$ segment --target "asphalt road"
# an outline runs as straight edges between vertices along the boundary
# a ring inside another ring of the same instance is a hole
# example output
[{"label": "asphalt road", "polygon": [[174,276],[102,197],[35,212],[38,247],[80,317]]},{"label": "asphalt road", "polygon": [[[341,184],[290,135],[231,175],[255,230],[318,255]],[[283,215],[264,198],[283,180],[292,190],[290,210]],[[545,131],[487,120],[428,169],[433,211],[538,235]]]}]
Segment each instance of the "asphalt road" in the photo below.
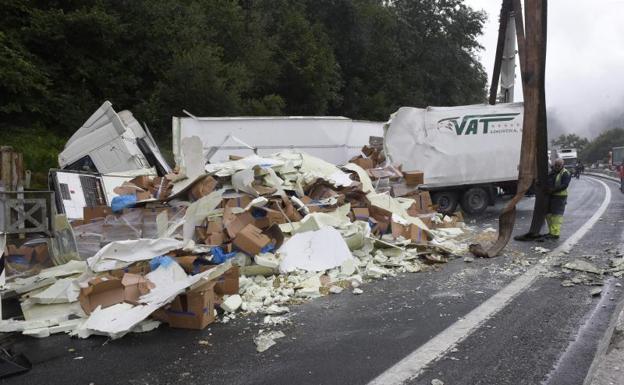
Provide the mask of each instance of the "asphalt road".
[{"label": "asphalt road", "polygon": [[[95,337],[87,340],[72,339],[62,335],[40,340],[19,338],[12,349],[23,353],[34,363],[31,372],[3,380],[10,384],[367,384],[433,338],[455,328],[465,316],[534,266],[544,257],[530,249],[536,245],[553,249],[558,242],[535,244],[511,242],[503,256],[488,260],[479,259],[471,263],[456,259],[423,273],[403,275],[363,285],[364,293],[358,296],[345,292],[291,307],[291,323],[274,328],[287,334],[265,353],[257,353],[252,338],[262,326],[256,317],[238,319],[226,324],[214,324],[202,331],[171,329],[165,326],[149,333],[128,336],[115,341]],[[583,384],[616,306],[624,297],[619,279],[605,278],[602,296],[591,297],[591,286],[581,285],[562,287],[562,280],[570,277],[557,266],[553,266],[498,311],[460,339],[458,343],[425,366],[418,376],[408,381],[413,384],[430,384],[434,378],[448,384]],[[622,242],[624,199],[614,183],[608,183],[613,196],[607,211],[561,262],[589,255],[595,265],[604,266]],[[573,181],[560,243],[581,227],[598,209],[606,195],[602,184],[588,178]],[[526,231],[531,218],[532,199],[526,198],[519,206],[516,233]],[[470,224],[483,228],[496,225],[496,212],[500,205]]]}]

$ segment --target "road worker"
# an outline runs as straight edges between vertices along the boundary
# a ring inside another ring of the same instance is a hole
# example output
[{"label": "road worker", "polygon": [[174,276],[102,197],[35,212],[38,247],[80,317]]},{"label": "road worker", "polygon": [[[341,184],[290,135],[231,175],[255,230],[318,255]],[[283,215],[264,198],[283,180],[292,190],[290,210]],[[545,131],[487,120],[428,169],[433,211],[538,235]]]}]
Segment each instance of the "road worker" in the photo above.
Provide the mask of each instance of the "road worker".
[{"label": "road worker", "polygon": [[547,239],[559,239],[568,194],[567,189],[571,179],[571,174],[564,166],[564,161],[561,159],[556,159],[553,164],[551,171],[548,175],[546,190],[548,197],[548,209],[546,218],[549,232],[543,237]]}]

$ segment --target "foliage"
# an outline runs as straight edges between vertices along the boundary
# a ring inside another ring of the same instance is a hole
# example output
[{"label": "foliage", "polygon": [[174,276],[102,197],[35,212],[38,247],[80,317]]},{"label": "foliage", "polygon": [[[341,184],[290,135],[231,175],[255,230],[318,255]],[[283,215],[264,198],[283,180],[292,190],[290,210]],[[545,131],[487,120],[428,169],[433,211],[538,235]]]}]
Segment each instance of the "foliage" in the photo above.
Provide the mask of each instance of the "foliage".
[{"label": "foliage", "polygon": [[48,170],[58,164],[58,154],[62,150],[65,141],[54,134],[48,131],[41,129],[26,129],[21,131],[19,135],[15,135],[9,131],[0,130],[0,144],[10,146],[22,152],[24,157],[24,162],[27,168],[33,171],[31,179],[31,187],[39,189],[47,189],[47,178]]},{"label": "foliage", "polygon": [[585,161],[590,162],[607,161],[609,152],[613,147],[624,146],[624,128],[613,128],[602,133],[588,144],[581,153],[581,158]]},{"label": "foliage", "polygon": [[169,141],[171,116],[181,114],[183,108],[202,116],[242,115],[342,115],[358,119],[384,120],[400,106],[457,105],[483,102],[485,98],[486,76],[476,57],[479,46],[477,42],[485,17],[457,0],[185,0],[179,1],[157,0],[2,0],[0,9],[0,131],[30,137],[35,132],[66,139],[106,100],[110,100],[117,110],[128,109],[140,120],[148,123],[155,136],[165,142]]},{"label": "foliage", "polygon": [[580,152],[589,144],[589,140],[586,138],[582,138],[575,134],[563,134],[556,138],[551,141],[552,146],[559,148],[570,148],[575,149]]}]

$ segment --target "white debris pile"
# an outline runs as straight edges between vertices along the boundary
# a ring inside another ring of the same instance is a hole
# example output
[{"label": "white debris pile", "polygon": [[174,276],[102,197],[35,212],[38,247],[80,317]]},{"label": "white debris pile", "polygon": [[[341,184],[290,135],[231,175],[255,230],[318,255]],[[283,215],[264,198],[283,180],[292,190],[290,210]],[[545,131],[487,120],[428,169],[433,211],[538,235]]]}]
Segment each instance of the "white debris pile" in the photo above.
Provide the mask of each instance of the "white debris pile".
[{"label": "white debris pile", "polygon": [[[433,211],[429,193],[410,186],[412,180],[422,180],[422,172],[407,172],[402,188],[387,192],[375,192],[371,178],[380,176],[351,163],[341,168],[303,153],[285,152],[263,157],[255,155],[218,164],[203,165],[198,138],[186,138],[183,144],[183,165],[164,177],[137,176],[114,189],[121,196],[135,196],[124,206],[89,208],[82,219],[71,222],[80,259],[46,269],[31,277],[10,277],[4,290],[20,297],[23,318],[0,321],[0,331],[13,332],[39,337],[61,332],[85,338],[95,334],[118,338],[130,332],[147,332],[163,322],[172,327],[202,329],[215,320],[219,312],[222,323],[230,321],[240,312],[262,314],[265,326],[277,326],[289,321],[289,305],[324,295],[338,294],[346,290],[354,294],[362,294],[361,285],[366,281],[422,271],[429,264],[446,262],[449,256],[467,253],[467,230],[460,215],[444,216]],[[277,337],[272,334],[257,337],[258,348],[267,349]],[[396,167],[389,175],[397,175]]]}]

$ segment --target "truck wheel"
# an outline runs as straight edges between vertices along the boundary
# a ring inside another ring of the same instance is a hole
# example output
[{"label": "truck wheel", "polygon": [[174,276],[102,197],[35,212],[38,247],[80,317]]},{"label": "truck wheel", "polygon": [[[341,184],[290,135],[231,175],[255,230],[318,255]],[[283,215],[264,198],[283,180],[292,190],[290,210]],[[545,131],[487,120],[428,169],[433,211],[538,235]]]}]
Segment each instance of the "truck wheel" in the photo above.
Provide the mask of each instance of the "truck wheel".
[{"label": "truck wheel", "polygon": [[473,187],[464,192],[461,199],[461,206],[464,212],[474,215],[483,213],[487,208],[489,204],[489,198],[488,193],[485,188],[479,187]]},{"label": "truck wheel", "polygon": [[456,211],[459,199],[459,194],[455,191],[441,191],[433,193],[432,198],[434,204],[438,206],[438,212],[445,214],[450,214]]}]

